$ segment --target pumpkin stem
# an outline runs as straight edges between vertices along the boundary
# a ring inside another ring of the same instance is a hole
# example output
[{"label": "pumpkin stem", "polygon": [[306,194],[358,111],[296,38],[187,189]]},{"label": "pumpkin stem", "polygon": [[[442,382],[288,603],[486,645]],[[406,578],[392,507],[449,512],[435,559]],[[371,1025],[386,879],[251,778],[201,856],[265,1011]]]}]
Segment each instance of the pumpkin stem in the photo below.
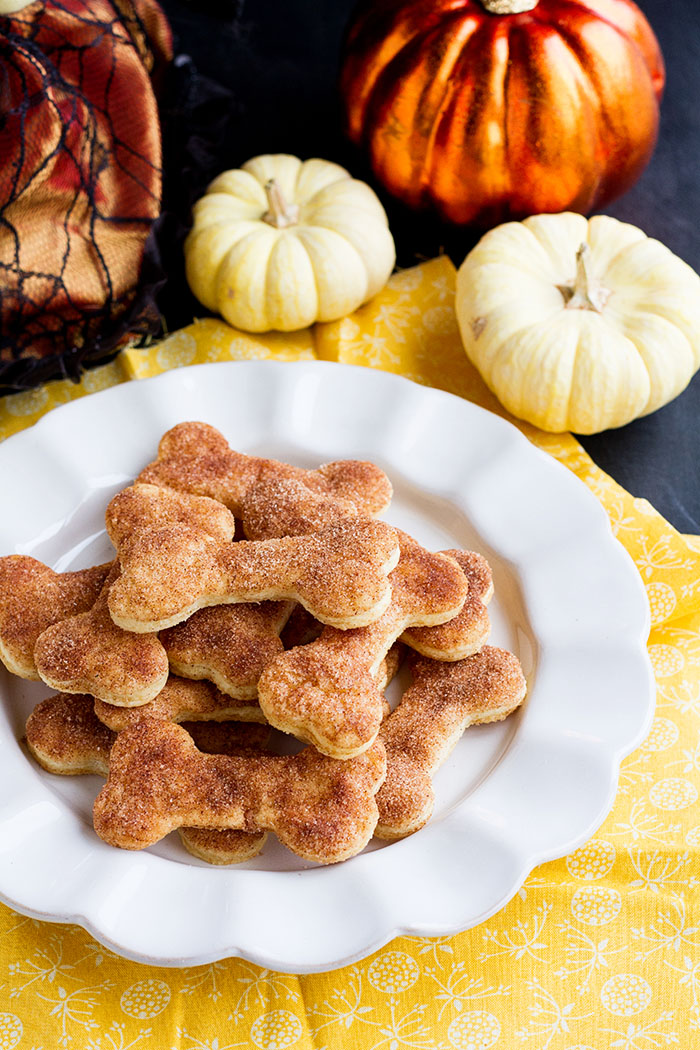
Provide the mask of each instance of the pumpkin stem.
[{"label": "pumpkin stem", "polygon": [[537,6],[539,0],[481,0],[482,5],[489,14],[502,15],[517,14],[532,10]]},{"label": "pumpkin stem", "polygon": [[267,197],[269,210],[262,217],[263,221],[279,229],[297,224],[299,220],[299,205],[287,203],[277,182],[273,177],[264,186]]},{"label": "pumpkin stem", "polygon": [[565,300],[566,308],[591,310],[600,313],[610,295],[610,291],[598,283],[589,271],[590,246],[584,242],[579,247],[576,257],[576,275],[572,285],[556,285]]}]

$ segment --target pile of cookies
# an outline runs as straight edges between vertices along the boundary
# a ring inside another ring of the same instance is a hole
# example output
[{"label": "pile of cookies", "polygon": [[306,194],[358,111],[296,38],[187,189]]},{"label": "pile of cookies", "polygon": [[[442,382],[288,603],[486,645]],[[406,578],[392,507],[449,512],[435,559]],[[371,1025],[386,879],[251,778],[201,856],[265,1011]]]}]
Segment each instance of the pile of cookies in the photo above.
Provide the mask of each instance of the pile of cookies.
[{"label": "pile of cookies", "polygon": [[[339,461],[311,470],[235,452],[212,426],[191,421],[165,433],[154,461],[107,506],[105,522],[116,553],[112,563],[61,574],[29,556],[0,557],[0,659],[12,674],[45,682],[55,693],[38,704],[26,724],[26,745],[43,768],[58,774],[98,773],[107,779],[94,804],[94,828],[104,841],[129,850],[147,847],[177,828],[188,851],[212,863],[234,863],[259,854],[269,831],[304,860],[327,864],[347,859],[362,850],[373,834],[387,841],[403,837],[423,827],[433,808],[432,778],[468,725],[503,719],[523,701],[527,686],[515,655],[487,644],[492,578],[486,559],[470,551],[428,552],[413,537],[376,519],[388,506],[393,492],[387,476],[371,462]],[[406,650],[412,683],[392,712],[383,695]],[[271,726],[307,745],[292,755],[270,749]]]}]

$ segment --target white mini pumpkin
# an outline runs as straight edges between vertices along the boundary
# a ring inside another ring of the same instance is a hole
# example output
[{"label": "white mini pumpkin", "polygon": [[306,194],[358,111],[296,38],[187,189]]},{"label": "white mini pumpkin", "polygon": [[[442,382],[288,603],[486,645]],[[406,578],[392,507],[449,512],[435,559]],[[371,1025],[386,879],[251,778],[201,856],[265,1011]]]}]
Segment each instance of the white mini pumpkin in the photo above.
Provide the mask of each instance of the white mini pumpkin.
[{"label": "white mini pumpkin", "polygon": [[262,155],[218,176],[194,207],[194,223],[185,243],[186,274],[191,290],[206,307],[221,314],[231,325],[248,331],[297,330],[318,321],[330,321],[347,315],[383,288],[394,266],[395,249],[384,210],[372,189],[336,164],[318,159],[304,161],[289,155]]},{"label": "white mini pumpkin", "polygon": [[463,263],[457,277],[456,310],[465,351],[506,410],[544,430],[587,434],[621,426],[666,404],[683,390],[700,365],[700,278],[685,262],[637,228],[603,215],[588,220],[576,213],[535,216],[499,226],[485,234]]}]

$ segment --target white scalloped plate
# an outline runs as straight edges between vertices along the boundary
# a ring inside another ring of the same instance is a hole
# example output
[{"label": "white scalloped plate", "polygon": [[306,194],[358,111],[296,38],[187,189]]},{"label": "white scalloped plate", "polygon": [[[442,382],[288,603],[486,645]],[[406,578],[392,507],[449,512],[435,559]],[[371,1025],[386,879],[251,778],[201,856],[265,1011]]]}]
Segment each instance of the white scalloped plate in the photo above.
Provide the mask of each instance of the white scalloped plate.
[{"label": "white scalloped plate", "polygon": [[614,537],[597,499],[569,471],[532,446],[511,424],[463,400],[380,371],[323,363],[240,362],[196,366],[116,387],[60,407],[0,446],[0,481],[4,495],[0,529],[0,553],[28,553],[61,570],[95,564],[112,556],[102,525],[105,503],[154,456],[160,434],[180,420],[204,419],[220,429],[235,448],[310,466],[342,457],[373,459],[390,474],[396,493],[387,518],[433,549],[468,547],[485,553],[495,574],[491,641],[516,651],[528,676],[529,694],[523,709],[503,723],[469,729],[437,776],[435,816],[421,832],[394,844],[373,843],[355,859],[326,868],[305,864],[270,841],[262,857],[238,867],[210,868],[185,854],[174,835],[146,853],[121,852],[102,843],[91,829],[90,808],[101,783],[96,777],[56,777],[39,770],[20,743],[27,714],[48,689],[0,673],[0,898],[21,912],[54,921],[80,923],[105,945],[132,959],[163,965],[192,965],[236,955],[284,972],[318,972],[358,960],[399,934],[442,935],[467,929],[493,914],[512,897],[534,865],[574,850],[592,834],[613,804],[620,760],[643,740],[653,714],[653,680],[645,646],[649,625],[646,595],[633,563]]}]

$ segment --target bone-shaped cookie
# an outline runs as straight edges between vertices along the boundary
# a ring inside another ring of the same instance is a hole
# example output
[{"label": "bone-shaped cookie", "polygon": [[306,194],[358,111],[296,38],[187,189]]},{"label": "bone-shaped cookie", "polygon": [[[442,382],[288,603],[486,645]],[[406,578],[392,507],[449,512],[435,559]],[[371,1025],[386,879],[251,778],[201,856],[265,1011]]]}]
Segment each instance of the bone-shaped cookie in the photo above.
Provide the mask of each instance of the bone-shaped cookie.
[{"label": "bone-shaped cookie", "polygon": [[[62,775],[94,774],[106,777],[109,769],[110,751],[117,735],[100,722],[94,713],[92,696],[82,694],[56,694],[39,703],[28,719],[25,738],[29,750],[41,766],[49,772]],[[238,863],[256,856],[261,850],[267,837],[265,832],[249,832],[237,830],[217,830],[180,828],[181,841],[192,854],[211,863],[222,864]],[[266,745],[269,732],[265,727],[232,723],[189,723],[184,726],[201,752],[225,754],[246,753],[250,748],[258,750]]]},{"label": "bone-shaped cookie", "polygon": [[115,561],[94,605],[88,610],[66,618],[47,628],[37,639],[34,651],[34,658],[39,677],[52,688],[67,693],[87,693],[113,704],[135,706],[149,702],[163,689],[169,674],[168,656],[156,634],[135,634],[123,630],[112,622],[108,607],[108,596],[111,586],[120,574],[119,562]]},{"label": "bone-shaped cookie", "polygon": [[247,538],[257,540],[302,534],[319,530],[332,521],[359,516],[354,502],[314,491],[295,478],[278,478],[273,476],[262,478],[247,491],[241,507],[241,520],[243,532]]},{"label": "bone-shaped cookie", "polygon": [[478,652],[488,639],[490,627],[487,605],[493,595],[493,582],[490,566],[484,557],[475,551],[449,550],[443,552],[454,558],[462,569],[467,579],[469,588],[466,600],[457,616],[441,625],[408,628],[401,639],[412,648],[425,656],[444,661],[457,661]]},{"label": "bone-shaped cookie", "polygon": [[[168,657],[162,644],[155,634],[135,634],[124,630],[112,622],[108,607],[109,590],[120,574],[119,562],[115,560],[100,594],[90,609],[61,620],[44,631],[35,642],[34,658],[38,674],[52,688],[71,693],[87,692],[108,703],[134,707],[152,700],[164,686],[168,676]],[[225,543],[234,536],[235,518],[223,505],[211,499],[178,493],[147,485],[133,485],[116,495],[109,504],[106,515],[107,530],[117,546],[147,529],[166,523],[178,523],[197,527]]]},{"label": "bone-shaped cookie", "polygon": [[147,718],[175,722],[224,722],[233,721],[266,724],[266,720],[256,700],[245,700],[237,699],[223,693],[210,681],[200,681],[182,678],[171,674],[163,688],[153,700],[146,704],[131,709],[97,700],[93,701],[95,713],[101,722],[118,733]]},{"label": "bone-shaped cookie", "polygon": [[235,534],[236,520],[229,510],[219,502],[211,498],[173,491],[151,484],[135,483],[118,493],[108,504],[105,515],[106,530],[116,549],[137,533],[164,525],[179,524],[199,529],[208,535],[224,542],[232,540]]},{"label": "bone-shaped cookie", "polygon": [[264,755],[228,756],[205,755],[198,751],[188,734],[178,725],[148,719],[119,734],[112,748],[108,781],[94,802],[93,815],[95,830],[106,841],[121,848],[138,849],[151,845],[176,828],[186,824],[200,827],[274,831],[282,843],[304,859],[320,863],[335,863],[358,853],[370,839],[378,818],[375,795],[386,773],[384,746],[378,741],[366,753],[345,763],[326,758],[310,747],[293,756]]},{"label": "bone-shaped cookie", "polygon": [[398,561],[399,549],[395,531],[384,523],[369,519],[352,519],[335,522],[318,533],[257,542],[222,543],[198,530],[184,525],[169,525],[139,533],[121,543],[118,550],[122,573],[109,592],[110,615],[120,627],[138,632],[158,631],[182,621],[198,609],[215,604],[287,599],[299,601],[318,619],[342,628],[364,625],[379,617],[390,602],[391,586],[387,577]]},{"label": "bone-shaped cookie", "polygon": [[223,435],[213,427],[201,422],[187,422],[176,425],[160,440],[157,459],[142,471],[137,480],[196,494],[209,496],[222,502],[238,517],[242,517],[245,497],[257,482],[270,479],[290,479],[323,496],[351,502],[360,514],[373,516],[382,512],[389,504],[393,492],[386,474],[372,463],[354,460],[338,461],[321,466],[318,470],[307,470],[274,460],[246,455],[232,450]]},{"label": "bone-shaped cookie", "polygon": [[[50,772],[65,775],[93,774],[107,776],[110,751],[117,734],[98,718],[94,710],[95,699],[88,694],[56,693],[37,704],[30,715],[26,725],[26,740],[28,748],[43,768]],[[270,733],[269,726],[228,721],[224,722],[184,722],[183,726],[196,742],[198,749],[211,753],[236,754],[251,748],[260,749],[267,745]]]},{"label": "bone-shaped cookie", "polygon": [[[267,832],[248,832],[231,829],[222,830],[190,827],[178,829],[184,847],[193,855],[211,864],[228,865],[250,859],[260,853],[267,838]],[[251,748],[260,749],[266,745],[270,730],[266,722],[262,725],[240,726],[237,732],[233,721],[182,721],[180,723],[194,740],[199,750],[212,754],[234,754]],[[403,647],[398,643],[393,646],[380,666],[376,677],[378,688],[383,692],[399,670]],[[230,718],[241,718],[243,713],[252,718],[264,719],[259,707],[251,702],[247,708],[229,708]],[[125,728],[143,716],[144,707],[136,709],[113,709],[126,717]],[[172,721],[180,721],[177,716],[188,712],[171,710]],[[384,718],[388,717],[390,711],[389,704],[384,700]],[[96,702],[95,707],[104,710],[108,705]],[[190,712],[193,705],[192,691],[189,691]],[[171,676],[170,683],[179,681]],[[199,687],[209,683],[197,683]],[[190,686],[196,683],[182,683]],[[225,709],[219,708],[219,715]],[[202,714],[196,711],[191,714]]]},{"label": "bone-shaped cookie", "polygon": [[173,673],[192,679],[207,679],[215,683],[221,691],[232,697],[243,700],[256,700],[258,680],[263,670],[283,649],[280,635],[295,606],[292,601],[268,602],[255,604],[221,605],[200,609],[185,621],[160,633],[160,640],[164,647]]},{"label": "bone-shaped cookie", "polygon": [[379,664],[391,646],[409,626],[441,624],[457,615],[467,597],[468,583],[458,564],[448,555],[430,553],[408,535],[400,532],[401,558],[391,576],[392,596],[390,605],[381,617],[370,625],[351,631],[341,631],[327,627],[316,641],[288,651],[275,659],[264,671],[258,683],[259,703],[269,722],[274,726],[312,744],[325,754],[340,759],[347,759],[362,753],[376,738],[382,718],[383,700],[374,678]]},{"label": "bone-shaped cookie", "polygon": [[[172,672],[190,677],[211,679],[227,694],[240,698],[254,699],[257,694],[257,681],[264,667],[283,648],[278,636],[294,606],[293,602],[266,602],[259,605],[202,608],[186,621],[162,632],[160,638],[167,652]],[[270,477],[255,484],[248,493],[243,513],[245,532],[251,538],[259,539],[313,531],[338,518],[357,516],[356,506],[348,501],[314,492],[294,479],[282,480]],[[222,504],[204,497],[186,495],[147,484],[136,484],[118,495],[108,507],[106,517],[107,529],[116,545],[145,527],[177,521],[193,525],[200,524],[216,536],[216,527],[223,527],[222,539],[228,539],[227,526],[233,526],[234,519]]]},{"label": "bone-shaped cookie", "polygon": [[210,864],[222,866],[236,864],[252,859],[260,854],[267,840],[268,835],[267,831],[254,831],[250,832],[233,829],[211,829],[192,827],[178,828],[179,839],[190,854]]},{"label": "bone-shaped cookie", "polygon": [[[217,865],[239,864],[260,855],[268,836],[267,831],[247,831],[235,829],[211,829],[195,827],[182,827],[177,830],[181,841],[190,854],[210,864]],[[267,746],[269,737],[269,726],[229,722],[200,721],[181,723],[200,752],[226,755],[247,754],[250,750],[259,751]]]},{"label": "bone-shaped cookie", "polygon": [[35,706],[26,723],[25,739],[30,752],[39,764],[49,772],[62,775],[92,774],[107,776],[110,751],[116,735],[96,718],[93,708],[94,699],[86,694],[58,693],[43,700]]},{"label": "bone-shaped cookie", "polygon": [[[153,634],[135,634],[124,630],[112,622],[108,607],[109,590],[120,574],[119,562],[115,561],[101,593],[91,609],[57,623],[38,638],[34,654],[39,676],[51,687],[68,692],[87,692],[106,702],[126,706],[136,706],[152,700],[164,686],[168,676],[168,656],[160,640]],[[207,534],[226,542],[232,540],[235,529],[235,518],[223,505],[212,499],[174,492],[150,485],[132,485],[115,496],[107,507],[106,528],[116,546],[147,529],[168,523],[178,523],[200,528]]]},{"label": "bone-shaped cookie", "polygon": [[[240,721],[267,725],[267,721],[256,699],[243,700],[234,698],[220,691],[212,682],[186,679],[171,674],[161,692],[149,703],[133,708],[117,706],[98,700],[94,701],[95,714],[103,724],[118,732],[130,727],[146,718],[183,723],[200,722],[204,725],[214,725],[218,722]],[[377,687],[382,694],[398,671],[402,654],[398,643],[390,651],[380,665],[376,675]],[[384,701],[383,717],[389,714],[389,705]]]},{"label": "bone-shaped cookie", "polygon": [[519,706],[526,694],[526,682],[519,662],[513,654],[501,648],[485,646],[481,651],[458,662],[440,662],[414,655],[409,660],[414,680],[396,708],[382,726],[380,737],[387,751],[387,777],[377,797],[380,816],[375,834],[386,841],[401,838],[418,830],[431,816],[434,802],[432,779],[468,726],[501,720]]},{"label": "bone-shaped cookie", "polygon": [[60,574],[30,556],[10,555],[0,558],[0,659],[10,672],[23,678],[37,681],[40,677],[34,661],[34,648],[38,637],[54,623],[89,609],[96,601],[110,568],[110,564]]},{"label": "bone-shaped cookie", "polygon": [[[258,680],[265,669],[285,648],[300,644],[318,637],[323,626],[307,614],[309,620],[302,623],[298,614],[296,632],[284,638],[285,620],[288,626],[289,608],[306,613],[303,607],[290,602],[264,602],[237,606],[215,606],[200,610],[187,620],[160,633],[159,637],[168,655],[172,675],[195,680],[205,679],[213,684],[226,696],[240,702],[240,707],[228,705],[232,713],[227,718],[258,721],[266,721],[257,703]],[[382,691],[397,671],[399,661],[397,655],[391,649],[376,676]]]}]

